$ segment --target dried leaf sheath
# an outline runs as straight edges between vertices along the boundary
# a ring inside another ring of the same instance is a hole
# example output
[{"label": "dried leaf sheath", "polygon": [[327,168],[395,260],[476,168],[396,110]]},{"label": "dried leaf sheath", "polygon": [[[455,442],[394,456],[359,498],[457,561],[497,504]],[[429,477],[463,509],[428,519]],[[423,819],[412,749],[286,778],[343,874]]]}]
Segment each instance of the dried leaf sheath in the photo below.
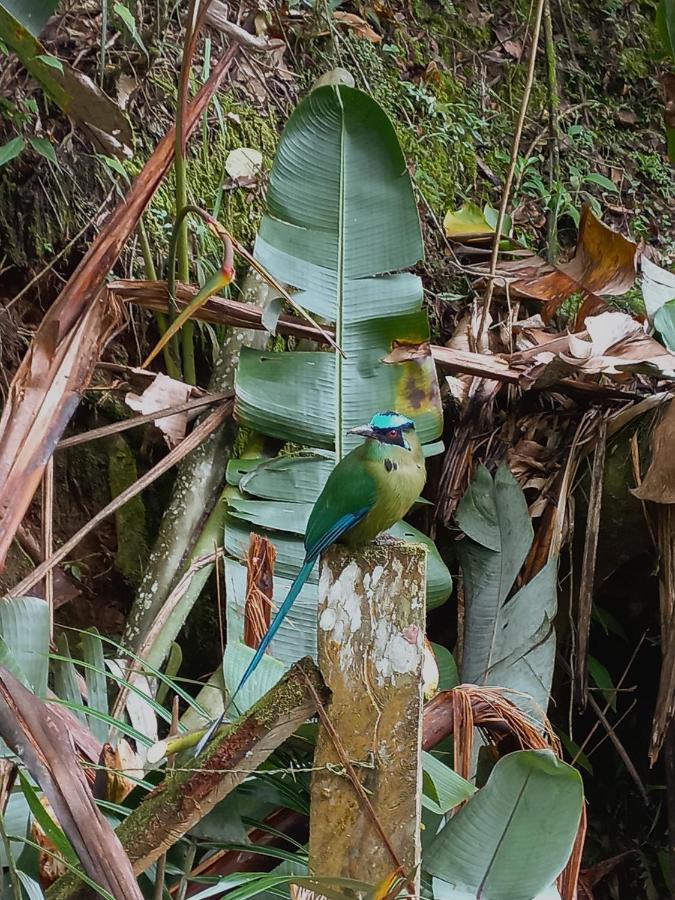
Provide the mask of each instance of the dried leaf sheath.
[{"label": "dried leaf sheath", "polygon": [[98,809],[76,758],[70,736],[61,719],[45,704],[16,680],[5,668],[0,666],[0,734],[10,747],[20,756],[33,777],[44,791],[60,825],[70,840],[88,876],[108,891],[118,900],[141,900],[142,896],[128,858],[110,825]]},{"label": "dried leaf sheath", "polygon": [[[0,423],[0,566],[4,563],[8,549],[50,457],[77,403],[81,391],[86,387],[98,355],[112,332],[115,322],[109,322],[110,308],[98,299],[106,277],[171,164],[174,148],[174,132],[172,128],[160,142],[127,194],[110,216],[101,232],[40,324],[28,352],[14,377]],[[234,44],[215,67],[210,78],[189,106],[184,124],[186,136],[193,129],[226,74],[238,48]]]}]

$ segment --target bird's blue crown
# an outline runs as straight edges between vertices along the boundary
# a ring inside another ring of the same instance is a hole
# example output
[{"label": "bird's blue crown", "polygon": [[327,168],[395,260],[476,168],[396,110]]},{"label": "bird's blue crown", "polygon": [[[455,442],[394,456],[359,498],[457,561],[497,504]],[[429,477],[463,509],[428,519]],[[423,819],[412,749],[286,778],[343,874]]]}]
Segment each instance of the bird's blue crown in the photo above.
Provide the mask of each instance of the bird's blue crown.
[{"label": "bird's blue crown", "polygon": [[394,429],[407,430],[415,428],[414,421],[402,414],[392,411],[375,413],[370,422],[371,427],[380,431],[386,431]]}]

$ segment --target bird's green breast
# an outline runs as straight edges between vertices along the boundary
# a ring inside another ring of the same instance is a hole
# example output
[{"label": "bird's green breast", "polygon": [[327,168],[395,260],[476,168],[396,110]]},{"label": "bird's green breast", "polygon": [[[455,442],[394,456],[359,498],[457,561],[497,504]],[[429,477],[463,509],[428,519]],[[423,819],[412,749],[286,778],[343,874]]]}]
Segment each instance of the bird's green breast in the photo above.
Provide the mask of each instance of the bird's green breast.
[{"label": "bird's green breast", "polygon": [[375,502],[366,517],[345,535],[344,540],[348,545],[357,545],[369,542],[405,516],[423,489],[426,478],[425,466],[421,447],[415,438],[411,445],[411,449],[368,441],[363,446],[362,465],[375,486]]}]

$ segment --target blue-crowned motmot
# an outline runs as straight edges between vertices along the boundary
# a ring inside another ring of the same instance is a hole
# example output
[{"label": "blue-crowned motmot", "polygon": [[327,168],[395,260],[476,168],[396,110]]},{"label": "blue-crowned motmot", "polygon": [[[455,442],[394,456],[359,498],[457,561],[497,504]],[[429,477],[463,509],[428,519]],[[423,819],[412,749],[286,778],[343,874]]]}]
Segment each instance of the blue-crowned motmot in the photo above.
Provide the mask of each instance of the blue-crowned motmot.
[{"label": "blue-crowned motmot", "polygon": [[363,436],[366,440],[342,459],[332,471],[311,512],[304,539],[305,553],[304,563],[229,701],[227,709],[199,742],[197,752],[205,747],[240,690],[254,672],[322,552],[338,541],[354,546],[367,543],[389,528],[407,513],[424,487],[426,476],[423,453],[412,419],[395,412],[377,412],[368,424],[352,429],[351,433]]}]

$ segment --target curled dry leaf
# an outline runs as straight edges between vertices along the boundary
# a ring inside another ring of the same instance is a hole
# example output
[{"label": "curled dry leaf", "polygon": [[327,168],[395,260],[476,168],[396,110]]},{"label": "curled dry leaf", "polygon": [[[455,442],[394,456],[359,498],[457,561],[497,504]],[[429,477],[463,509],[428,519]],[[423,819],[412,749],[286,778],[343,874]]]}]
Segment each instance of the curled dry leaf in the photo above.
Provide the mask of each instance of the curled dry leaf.
[{"label": "curled dry leaf", "polygon": [[589,207],[585,207],[581,219],[575,254],[568,263],[557,265],[548,263],[539,256],[500,263],[498,273],[510,287],[512,293],[540,300],[545,303],[544,317],[549,320],[561,305],[572,295],[582,293],[586,314],[605,307],[602,295],[622,295],[631,288],[635,281],[637,245],[605,225],[594,215]]},{"label": "curled dry leaf", "polygon": [[589,341],[570,333],[568,352],[559,354],[562,360],[587,373],[596,374],[600,373],[615,374],[631,371],[650,371],[666,376],[675,376],[675,356],[647,334],[641,324],[625,313],[617,312],[608,312],[586,318],[585,323]]},{"label": "curled dry leaf", "polygon": [[[39,854],[38,862],[40,881],[43,886],[49,886],[66,872],[67,868],[63,856],[36,819],[32,817],[31,826],[31,836],[34,842],[42,849]],[[47,798],[43,796],[39,799],[50,818],[60,827]]]},{"label": "curled dry leaf", "polygon": [[125,739],[121,739],[114,750],[110,744],[104,744],[102,752],[103,764],[106,768],[107,790],[107,799],[114,803],[121,804],[131,791],[136,787],[138,779],[142,778],[144,773],[142,760]]},{"label": "curled dry leaf", "polygon": [[[143,415],[182,404],[192,396],[196,395],[195,389],[191,386],[163,374],[159,373],[141,395],[131,392],[125,396],[125,402],[131,409]],[[185,411],[175,415],[155,420],[154,425],[161,430],[170,449],[176,446],[185,436],[189,414]]]},{"label": "curled dry leaf", "polygon": [[395,364],[425,358],[431,356],[431,350],[429,342],[418,344],[401,341],[393,341],[390,353],[383,357],[382,362],[391,364]]},{"label": "curled dry leaf", "polygon": [[607,374],[617,376],[640,372],[671,378],[675,377],[675,355],[666,350],[660,343],[646,333],[642,325],[626,313],[615,311],[587,317],[585,321],[586,331],[574,334],[553,335],[535,328],[521,330],[518,341],[523,350],[512,355],[509,360],[512,368],[523,370],[526,377],[541,386],[543,379],[560,378],[567,372],[579,371],[588,374]]},{"label": "curled dry leaf", "polygon": [[339,10],[333,13],[334,18],[338,23],[347,27],[355,37],[360,38],[375,43],[380,43],[382,38],[364,19],[357,15]]},{"label": "curled dry leaf", "polygon": [[[515,259],[501,259],[498,265],[496,286],[509,286],[511,294],[539,300],[544,303],[544,319],[549,320],[563,303],[573,295],[580,294],[584,301],[581,318],[605,308],[602,295],[621,295],[630,289],[635,282],[637,245],[602,223],[593,213],[588,205],[582,211],[577,243],[574,255],[568,263],[552,264],[535,254],[528,254]],[[467,204],[456,213],[448,214],[444,222],[447,235],[454,239],[483,245],[489,226],[480,210],[473,205]],[[487,272],[487,267],[483,264],[474,266],[473,273]]]},{"label": "curled dry leaf", "polygon": [[675,404],[671,401],[664,410],[653,435],[650,464],[642,483],[631,492],[641,500],[648,500],[656,503],[669,504],[675,503],[675,454],[673,450],[675,443]]}]

